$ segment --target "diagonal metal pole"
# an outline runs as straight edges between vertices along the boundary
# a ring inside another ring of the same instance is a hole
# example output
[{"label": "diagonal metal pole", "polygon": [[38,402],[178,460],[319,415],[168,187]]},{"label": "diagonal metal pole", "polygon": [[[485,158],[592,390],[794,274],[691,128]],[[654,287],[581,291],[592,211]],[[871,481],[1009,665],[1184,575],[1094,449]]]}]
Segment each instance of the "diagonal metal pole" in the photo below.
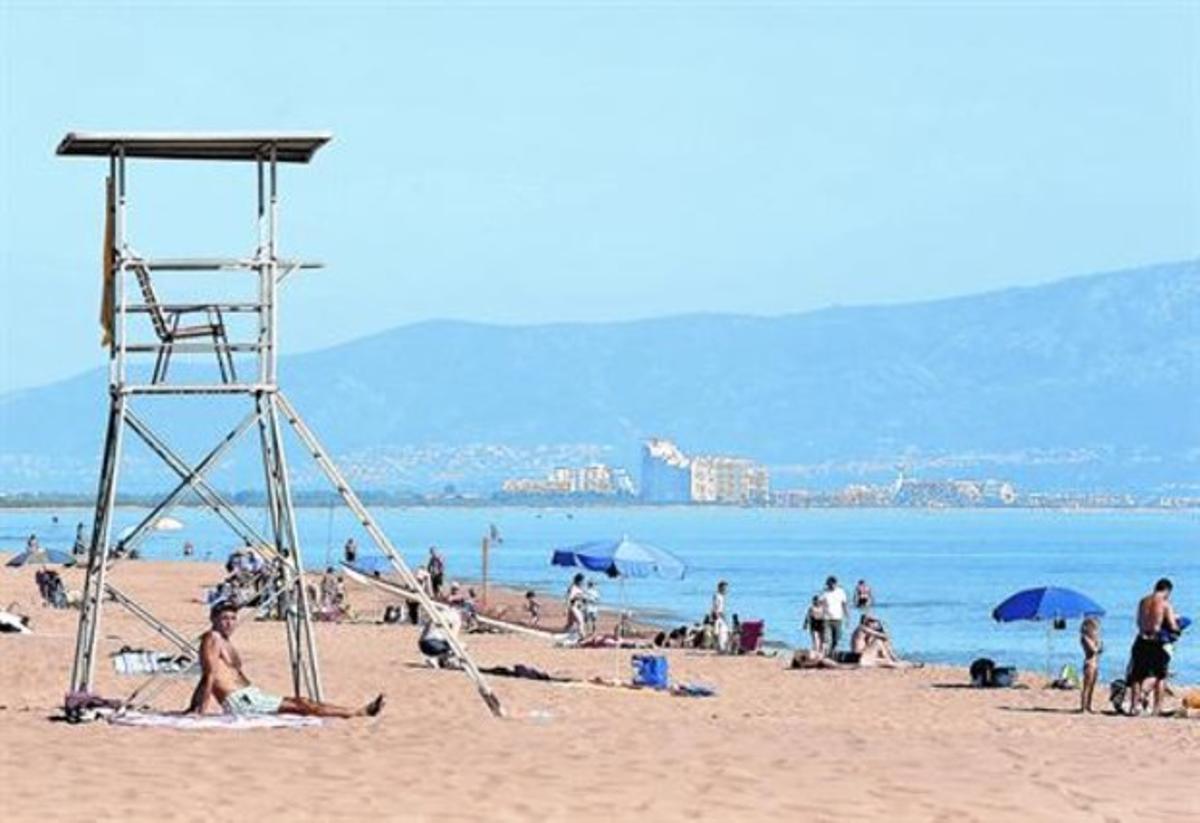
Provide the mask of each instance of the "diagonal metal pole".
[{"label": "diagonal metal pole", "polygon": [[163,637],[175,645],[182,651],[192,655],[195,660],[198,656],[198,648],[182,635],[165,622],[156,617],[146,608],[110,583],[105,583],[105,589],[112,599]]},{"label": "diagonal metal pole", "polygon": [[432,621],[442,629],[456,655],[462,661],[463,669],[474,683],[481,697],[491,712],[498,717],[504,716],[501,704],[442,614],[440,609],[421,587],[403,559],[354,492],[314,435],[281,391],[275,394],[276,403],[326,476],[379,548],[390,560],[406,586],[410,588]]},{"label": "diagonal metal pole", "polygon": [[[203,502],[219,517],[251,548],[267,542],[207,481],[202,474],[194,474],[178,455],[174,452],[143,423],[136,418],[131,421],[131,427],[156,454],[174,471],[181,476]],[[252,411],[246,424],[252,424],[258,415]]]},{"label": "diagonal metal pole", "polygon": [[[192,488],[200,497],[201,493],[195,486],[202,485],[211,489],[203,477],[256,420],[256,412],[251,412],[214,447],[195,467],[189,470],[186,466],[147,425],[131,412],[127,410],[126,419],[130,426],[157,455],[182,477],[180,483],[137,525],[132,533],[117,542],[116,549],[132,550],[148,534],[151,527],[159,518],[173,510],[185,491]],[[244,539],[248,536],[239,532],[239,536]]]}]

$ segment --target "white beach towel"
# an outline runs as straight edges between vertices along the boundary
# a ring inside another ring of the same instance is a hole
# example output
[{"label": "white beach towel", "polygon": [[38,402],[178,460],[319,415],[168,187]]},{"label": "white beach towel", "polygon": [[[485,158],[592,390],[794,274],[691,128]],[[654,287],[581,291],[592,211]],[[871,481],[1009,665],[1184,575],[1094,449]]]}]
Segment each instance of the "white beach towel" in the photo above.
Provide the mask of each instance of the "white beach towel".
[{"label": "white beach towel", "polygon": [[294,715],[192,715],[136,712],[128,711],[109,717],[110,724],[135,727],[171,728],[181,730],[240,730],[274,728],[294,728],[322,726],[322,718]]},{"label": "white beach towel", "polygon": [[188,674],[194,668],[193,661],[184,655],[157,652],[142,650],[124,650],[112,655],[112,662],[116,673],[122,675],[171,674]]},{"label": "white beach towel", "polygon": [[33,632],[29,628],[25,626],[20,616],[4,610],[0,610],[0,632],[6,633],[23,634],[30,634]]}]

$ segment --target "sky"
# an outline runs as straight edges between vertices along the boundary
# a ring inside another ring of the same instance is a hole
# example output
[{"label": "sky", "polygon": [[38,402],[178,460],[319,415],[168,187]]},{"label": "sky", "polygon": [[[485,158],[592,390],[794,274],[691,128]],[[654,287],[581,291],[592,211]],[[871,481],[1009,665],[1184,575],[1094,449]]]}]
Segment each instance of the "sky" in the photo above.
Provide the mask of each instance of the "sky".
[{"label": "sky", "polygon": [[[315,349],[408,323],[445,318],[509,324],[625,320],[697,311],[779,315],[836,305],[907,302],[1042,283],[1072,276],[1195,257],[1200,253],[1200,3],[942,3],[65,3],[0,1],[0,393],[50,382],[105,363],[97,325],[104,161],[53,155],[66,131],[330,131],[335,137],[310,166],[287,166],[280,175],[282,253],[328,264],[290,280],[283,296],[283,352]],[[144,255],[244,255],[253,249],[253,168],[245,165],[141,161],[129,165],[130,242]]]}]

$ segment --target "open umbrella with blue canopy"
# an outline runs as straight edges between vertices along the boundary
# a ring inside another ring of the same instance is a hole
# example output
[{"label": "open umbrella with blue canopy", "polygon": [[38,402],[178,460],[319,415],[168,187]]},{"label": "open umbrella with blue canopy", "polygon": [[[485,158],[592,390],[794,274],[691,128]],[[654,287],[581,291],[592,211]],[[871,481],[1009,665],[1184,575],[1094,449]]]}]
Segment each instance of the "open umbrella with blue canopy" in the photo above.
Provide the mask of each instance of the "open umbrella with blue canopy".
[{"label": "open umbrella with blue canopy", "polygon": [[[552,553],[551,564],[556,566],[585,568],[620,580],[622,611],[624,610],[624,582],[627,577],[641,578],[653,576],[680,580],[686,575],[686,564],[679,558],[667,551],[651,545],[634,541],[623,535],[620,539],[597,540],[557,549]],[[619,669],[619,652],[614,658],[614,676]]]},{"label": "open umbrella with blue canopy", "polygon": [[39,547],[32,550],[27,550],[15,556],[8,561],[6,567],[20,567],[28,565],[58,565],[69,566],[75,564],[75,558],[69,553],[57,550]]},{"label": "open umbrella with blue canopy", "polygon": [[580,567],[603,573],[609,577],[643,577],[656,576],[681,580],[686,575],[686,564],[673,554],[651,545],[630,540],[626,535],[617,540],[610,539],[593,541],[555,550],[551,559],[552,566]]},{"label": "open umbrella with blue canopy", "polygon": [[355,570],[368,575],[386,575],[394,572],[394,567],[391,562],[390,558],[380,555],[369,555],[359,558],[353,563],[343,563]]},{"label": "open umbrella with blue canopy", "polygon": [[1105,609],[1089,597],[1071,589],[1048,586],[1029,589],[1018,592],[1010,596],[993,609],[992,616],[998,622],[1010,622],[1020,620],[1051,620],[1106,615]]},{"label": "open umbrella with blue canopy", "polygon": [[1053,651],[1053,639],[1052,632],[1055,622],[1084,617],[1098,617],[1106,614],[1105,609],[1089,597],[1072,589],[1049,586],[1021,590],[1007,598],[993,609],[991,617],[998,622],[1029,621],[1052,621],[1047,629],[1046,672],[1048,677],[1052,677],[1051,662]]}]

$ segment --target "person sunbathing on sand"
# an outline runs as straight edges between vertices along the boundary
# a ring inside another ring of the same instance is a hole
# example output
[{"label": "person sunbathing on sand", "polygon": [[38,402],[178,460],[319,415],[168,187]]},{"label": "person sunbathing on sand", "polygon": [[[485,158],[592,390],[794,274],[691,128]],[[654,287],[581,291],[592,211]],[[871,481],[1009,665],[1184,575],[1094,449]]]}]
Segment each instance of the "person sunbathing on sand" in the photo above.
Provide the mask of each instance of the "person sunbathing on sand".
[{"label": "person sunbathing on sand", "polygon": [[890,639],[881,621],[867,614],[863,614],[851,640],[852,653],[858,656],[859,665],[865,667],[899,668],[914,667],[921,665],[900,659],[893,649]]},{"label": "person sunbathing on sand", "polygon": [[858,664],[846,664],[838,662],[817,650],[811,649],[799,649],[794,652],[791,668],[796,669],[849,669],[856,668]]},{"label": "person sunbathing on sand", "polygon": [[237,605],[224,601],[214,605],[210,611],[211,629],[202,636],[200,647],[201,677],[192,697],[187,713],[203,714],[218,707],[233,715],[289,714],[322,717],[345,718],[379,715],[384,705],[384,695],[380,694],[360,709],[352,709],[300,697],[280,697],[269,694],[252,685],[244,673],[240,656],[230,639],[237,625]]}]

